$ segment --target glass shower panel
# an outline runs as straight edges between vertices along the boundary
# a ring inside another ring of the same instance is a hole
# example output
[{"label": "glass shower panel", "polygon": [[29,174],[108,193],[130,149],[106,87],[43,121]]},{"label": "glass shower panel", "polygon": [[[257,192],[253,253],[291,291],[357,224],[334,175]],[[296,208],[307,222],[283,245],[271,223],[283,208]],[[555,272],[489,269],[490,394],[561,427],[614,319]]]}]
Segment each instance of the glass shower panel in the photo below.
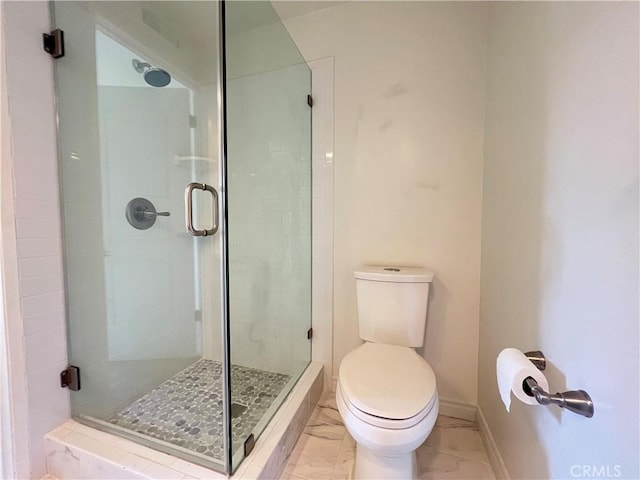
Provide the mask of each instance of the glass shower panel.
[{"label": "glass shower panel", "polygon": [[308,103],[311,87],[310,70],[270,3],[246,1],[225,3],[225,67],[227,204],[228,218],[228,296],[231,369],[231,427],[234,470],[244,456],[244,444],[251,435],[257,438],[310,361],[310,342],[307,336],[311,321],[311,109]]},{"label": "glass shower panel", "polygon": [[[56,60],[56,85],[58,101],[60,158],[65,246],[65,265],[70,363],[80,368],[81,388],[71,394],[73,417],[94,427],[132,438],[141,443],[216,469],[224,469],[226,451],[223,418],[224,385],[222,372],[220,235],[194,238],[185,228],[185,187],[192,182],[207,184],[220,192],[217,117],[218,5],[214,2],[63,2],[53,3],[54,25],[65,32],[65,56]],[[213,197],[206,191],[194,192],[194,224],[199,228],[209,228],[214,220]]]}]

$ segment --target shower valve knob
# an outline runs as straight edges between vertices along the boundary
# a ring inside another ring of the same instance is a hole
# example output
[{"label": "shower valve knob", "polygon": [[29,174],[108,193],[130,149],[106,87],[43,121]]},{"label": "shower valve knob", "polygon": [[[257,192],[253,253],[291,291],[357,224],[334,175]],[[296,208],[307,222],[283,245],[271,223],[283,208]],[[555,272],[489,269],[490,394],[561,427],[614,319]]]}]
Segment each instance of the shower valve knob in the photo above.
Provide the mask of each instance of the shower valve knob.
[{"label": "shower valve knob", "polygon": [[156,212],[148,211],[144,211],[140,213],[147,217],[166,216],[170,216],[170,212]]},{"label": "shower valve knob", "polygon": [[147,230],[155,224],[157,217],[161,216],[166,217],[170,216],[170,212],[157,212],[154,205],[148,200],[144,198],[139,197],[131,200],[126,206],[125,213],[126,218],[129,224],[135,228],[141,230]]}]

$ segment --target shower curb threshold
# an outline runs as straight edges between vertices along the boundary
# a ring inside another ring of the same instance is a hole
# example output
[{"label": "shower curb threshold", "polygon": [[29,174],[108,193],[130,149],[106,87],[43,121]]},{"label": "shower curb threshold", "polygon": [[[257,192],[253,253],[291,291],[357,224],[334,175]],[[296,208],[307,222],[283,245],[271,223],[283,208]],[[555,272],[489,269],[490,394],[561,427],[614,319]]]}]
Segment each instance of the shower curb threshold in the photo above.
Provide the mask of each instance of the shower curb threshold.
[{"label": "shower curb threshold", "polygon": [[227,475],[152,449],[126,439],[81,424],[73,420],[69,420],[45,435],[45,450],[48,475],[59,480],[110,479],[145,479],[149,480],[164,479],[244,479],[271,480],[279,478],[294,447],[324,389],[323,365],[318,362],[311,362],[283,404],[258,439],[252,453],[245,459],[232,476]]}]

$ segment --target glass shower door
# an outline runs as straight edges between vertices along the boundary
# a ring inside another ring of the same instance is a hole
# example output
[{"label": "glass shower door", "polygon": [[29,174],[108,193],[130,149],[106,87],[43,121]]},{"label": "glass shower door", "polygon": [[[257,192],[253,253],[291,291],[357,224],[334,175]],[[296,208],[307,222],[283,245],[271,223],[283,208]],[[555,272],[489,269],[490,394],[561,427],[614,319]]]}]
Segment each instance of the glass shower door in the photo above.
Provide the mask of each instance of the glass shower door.
[{"label": "glass shower door", "polygon": [[[66,55],[55,60],[65,251],[65,267],[70,364],[80,367],[80,389],[71,393],[72,415],[80,421],[196,463],[223,471],[235,470],[310,362],[311,292],[311,146],[310,71],[269,2],[157,1],[129,2],[53,1],[54,27],[64,30]],[[220,122],[220,43],[218,27],[224,20],[224,122]],[[197,230],[212,229],[216,219],[221,229],[194,236]],[[220,139],[224,141],[224,163],[218,157]]]},{"label": "glass shower door", "polygon": [[[65,55],[55,61],[59,122],[60,169],[65,245],[65,265],[70,363],[80,369],[80,389],[71,393],[72,415],[80,421],[201,464],[223,470],[226,464],[221,325],[221,235],[193,236],[195,229],[211,229],[215,220],[215,194],[220,188],[217,146],[218,5],[214,2],[62,2],[53,3],[54,25],[65,33]],[[196,182],[187,198],[193,212],[185,214],[185,187]],[[194,220],[191,233],[187,227],[187,220]]]},{"label": "glass shower door", "polygon": [[311,73],[302,56],[269,2],[247,1],[243,2],[225,2],[225,43],[226,185],[228,254],[228,320],[230,348],[232,467],[236,469],[245,454],[245,447],[259,436],[310,361],[311,343],[308,337],[311,320],[311,108],[308,102],[311,91]]}]

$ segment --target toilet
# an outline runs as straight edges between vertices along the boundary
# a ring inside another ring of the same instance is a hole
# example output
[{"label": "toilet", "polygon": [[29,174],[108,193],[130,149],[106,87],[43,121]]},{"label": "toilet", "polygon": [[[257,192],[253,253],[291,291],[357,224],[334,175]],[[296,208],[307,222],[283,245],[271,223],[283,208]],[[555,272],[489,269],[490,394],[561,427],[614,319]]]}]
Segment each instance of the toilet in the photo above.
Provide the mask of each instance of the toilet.
[{"label": "toilet", "polygon": [[426,439],[432,430],[438,415],[439,406],[435,375],[431,367],[414,349],[423,345],[426,322],[428,295],[433,273],[426,268],[406,267],[365,266],[354,272],[356,287],[360,339],[366,342],[346,355],[340,364],[336,393],[336,401],[345,426],[357,444],[352,479],[411,479],[417,476],[415,451]]}]

